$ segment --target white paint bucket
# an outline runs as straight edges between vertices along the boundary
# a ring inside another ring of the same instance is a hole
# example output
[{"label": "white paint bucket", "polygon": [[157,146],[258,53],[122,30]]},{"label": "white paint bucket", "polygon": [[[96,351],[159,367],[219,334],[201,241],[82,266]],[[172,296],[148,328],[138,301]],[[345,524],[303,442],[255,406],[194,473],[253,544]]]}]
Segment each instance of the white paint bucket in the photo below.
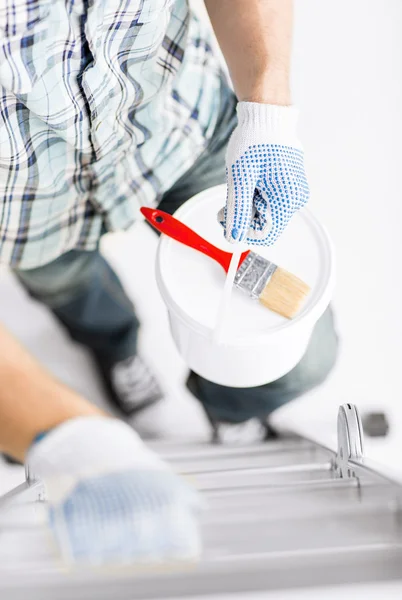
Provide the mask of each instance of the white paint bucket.
[{"label": "white paint bucket", "polygon": [[[314,326],[329,304],[334,284],[334,257],[332,245],[325,229],[309,211],[305,209],[295,215],[278,242],[271,248],[253,247],[258,253],[293,273],[310,285],[312,290],[299,314],[290,321],[272,312],[237,289],[232,294],[230,312],[227,316],[226,330],[228,334],[221,345],[213,342],[212,335],[226,275],[221,266],[208,257],[165,236],[161,237],[157,256],[156,273],[158,285],[169,312],[171,331],[178,350],[188,366],[204,378],[219,384],[234,387],[253,387],[274,381],[288,372],[300,361],[306,349]],[[225,241],[216,216],[226,199],[226,187],[222,185],[204,191],[186,202],[174,215],[210,242],[226,250],[233,251],[233,246]]]}]

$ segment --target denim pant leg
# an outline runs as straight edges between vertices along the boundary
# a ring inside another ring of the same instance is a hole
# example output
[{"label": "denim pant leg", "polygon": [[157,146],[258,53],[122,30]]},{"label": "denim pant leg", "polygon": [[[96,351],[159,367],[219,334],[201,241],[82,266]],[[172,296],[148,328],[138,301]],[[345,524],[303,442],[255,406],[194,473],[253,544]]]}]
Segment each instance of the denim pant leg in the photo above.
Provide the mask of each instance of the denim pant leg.
[{"label": "denim pant leg", "polygon": [[274,410],[321,384],[326,378],[335,364],[338,350],[338,339],[335,329],[332,311],[329,307],[316,325],[305,354],[297,366],[286,375],[275,381],[268,384],[252,388],[233,388],[214,384],[193,373],[190,375],[187,385],[194,395],[200,400],[211,420],[215,422],[224,422],[239,423],[254,417],[265,419]]},{"label": "denim pant leg", "polygon": [[135,315],[133,305],[127,296],[118,278],[107,262],[98,251],[84,251],[72,250],[47,265],[31,270],[17,271],[16,275],[31,296],[47,305],[66,328],[73,339],[89,348],[105,366],[109,366],[136,353],[139,322]]}]

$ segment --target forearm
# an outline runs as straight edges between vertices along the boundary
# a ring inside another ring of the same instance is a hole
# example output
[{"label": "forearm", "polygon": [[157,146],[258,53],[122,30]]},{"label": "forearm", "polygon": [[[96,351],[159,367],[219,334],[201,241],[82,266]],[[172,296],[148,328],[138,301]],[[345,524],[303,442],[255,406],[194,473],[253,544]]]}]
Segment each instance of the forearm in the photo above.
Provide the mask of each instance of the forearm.
[{"label": "forearm", "polygon": [[26,452],[36,435],[42,431],[47,430],[71,418],[78,416],[103,414],[100,410],[51,377],[8,332],[0,324],[0,450],[23,461]]},{"label": "forearm", "polygon": [[233,83],[239,101],[262,102],[270,104],[287,105],[291,104],[289,80],[291,55],[293,4],[293,0],[204,0],[215,32],[227,64]]}]

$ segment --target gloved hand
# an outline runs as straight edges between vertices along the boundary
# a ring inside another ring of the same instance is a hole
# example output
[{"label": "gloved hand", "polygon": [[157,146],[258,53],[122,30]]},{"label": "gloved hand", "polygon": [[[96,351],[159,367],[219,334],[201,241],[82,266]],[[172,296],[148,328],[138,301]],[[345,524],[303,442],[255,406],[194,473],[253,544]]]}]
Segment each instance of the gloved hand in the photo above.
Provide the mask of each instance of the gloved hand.
[{"label": "gloved hand", "polygon": [[146,447],[135,432],[126,424],[115,419],[103,417],[79,417],[66,422],[51,431],[41,440],[32,445],[27,457],[30,471],[44,482],[49,508],[49,521],[64,560],[70,564],[115,565],[152,561],[195,560],[200,554],[200,540],[195,513],[198,506],[198,495],[179,478],[162,460]]},{"label": "gloved hand", "polygon": [[258,245],[272,245],[283,231],[294,213],[308,202],[309,190],[304,167],[303,151],[296,134],[297,110],[293,107],[287,107],[249,102],[239,102],[237,107],[238,124],[229,141],[226,157],[227,179],[228,189],[226,207],[219,212],[218,218],[224,229],[226,239],[230,242],[245,242]]}]

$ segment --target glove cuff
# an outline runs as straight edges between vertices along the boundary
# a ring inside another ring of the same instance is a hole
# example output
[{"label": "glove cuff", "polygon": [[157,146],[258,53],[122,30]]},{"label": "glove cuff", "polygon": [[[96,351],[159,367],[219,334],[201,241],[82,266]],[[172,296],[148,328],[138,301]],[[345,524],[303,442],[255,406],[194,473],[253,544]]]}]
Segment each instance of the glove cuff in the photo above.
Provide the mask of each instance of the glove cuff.
[{"label": "glove cuff", "polygon": [[254,133],[258,138],[263,136],[272,143],[281,143],[292,144],[297,138],[297,123],[299,111],[295,106],[281,106],[252,102],[239,102],[237,106],[238,123],[240,127],[245,128]]},{"label": "glove cuff", "polygon": [[133,468],[158,469],[163,468],[163,462],[152,452],[145,445],[136,433],[125,423],[116,419],[108,417],[86,417],[73,418],[65,422],[48,432],[44,438],[32,445],[27,455],[27,463],[34,476],[45,478],[62,475],[86,476]]}]

